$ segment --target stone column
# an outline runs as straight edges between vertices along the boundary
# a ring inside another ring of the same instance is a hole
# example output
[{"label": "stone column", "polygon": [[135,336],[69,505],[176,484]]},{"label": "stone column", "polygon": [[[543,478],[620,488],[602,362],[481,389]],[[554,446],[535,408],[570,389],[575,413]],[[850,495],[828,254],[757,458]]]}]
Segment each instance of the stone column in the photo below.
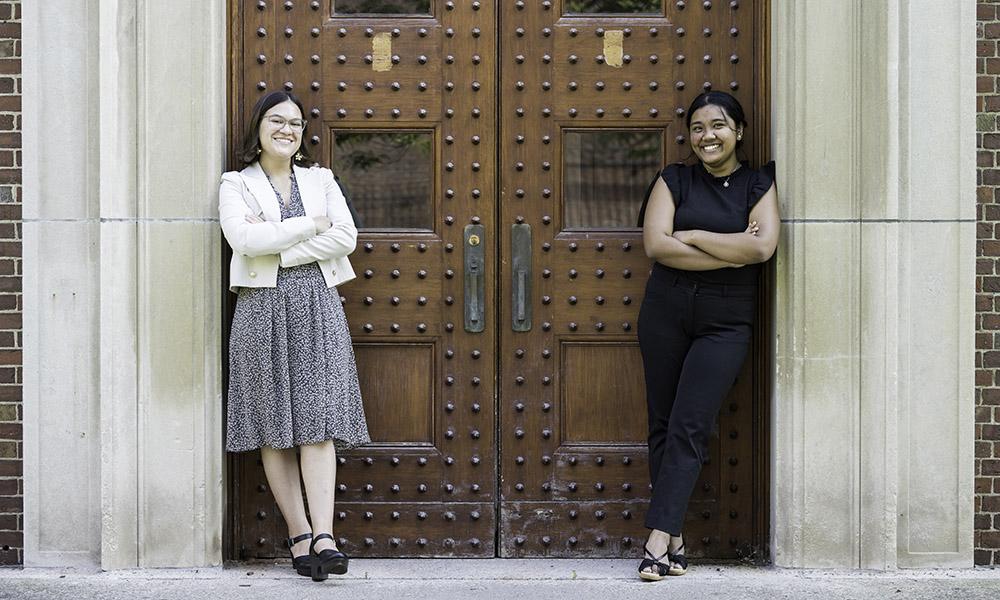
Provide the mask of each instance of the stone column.
[{"label": "stone column", "polygon": [[27,3],[24,17],[25,69],[25,296],[25,394],[26,565],[100,564],[104,568],[221,565],[223,498],[221,431],[221,243],[215,209],[219,175],[224,163],[226,116],[226,0],[180,0],[170,3],[126,0],[66,1]]},{"label": "stone column", "polygon": [[871,568],[972,566],[974,244],[975,240],[974,79],[974,5],[896,0],[775,0],[772,4],[773,136],[780,188],[784,232],[777,257],[776,364],[773,404],[772,555],[779,566]]}]

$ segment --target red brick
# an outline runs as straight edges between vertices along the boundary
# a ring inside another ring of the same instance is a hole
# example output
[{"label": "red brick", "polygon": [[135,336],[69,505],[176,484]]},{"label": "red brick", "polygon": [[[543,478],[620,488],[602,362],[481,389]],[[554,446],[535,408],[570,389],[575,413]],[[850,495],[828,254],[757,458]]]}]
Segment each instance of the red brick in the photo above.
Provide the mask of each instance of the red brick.
[{"label": "red brick", "polygon": [[[994,93],[995,89],[995,77],[991,76],[977,76],[977,93]],[[11,85],[15,87],[11,91],[16,90],[16,81],[10,80]]]},{"label": "red brick", "polygon": [[991,21],[996,19],[996,11],[994,6],[990,4],[979,3],[977,6],[977,21]]},{"label": "red brick", "polygon": [[21,329],[23,325],[21,313],[0,313],[0,330]]},{"label": "red brick", "polygon": [[14,423],[0,422],[0,439],[5,440],[21,440],[23,435],[22,423]]},{"label": "red brick", "polygon": [[0,74],[6,74],[18,76],[21,75],[22,70],[21,61],[20,59],[12,58],[7,58],[9,59],[0,60]]},{"label": "red brick", "polygon": [[18,518],[17,515],[11,514],[0,515],[0,531],[7,531],[18,530],[19,528]]},{"label": "red brick", "polygon": [[989,459],[994,458],[993,448],[993,444],[987,441],[980,441],[982,440],[974,442],[974,456],[978,459]]},{"label": "red brick", "polygon": [[1000,476],[1000,459],[988,459],[986,460],[982,460],[981,474],[985,476],[995,477]]},{"label": "red brick", "polygon": [[0,294],[0,310],[13,310],[17,308],[18,302],[18,296],[9,294],[4,295]]},{"label": "red brick", "polygon": [[989,311],[993,309],[993,296],[988,294],[977,294],[976,299],[976,311]]},{"label": "red brick", "polygon": [[977,166],[985,168],[992,167],[994,166],[994,152],[988,151],[977,151]]},{"label": "red brick", "polygon": [[0,350],[0,365],[21,365],[23,360],[21,351],[7,350]]},{"label": "red brick", "polygon": [[[981,277],[982,284],[982,291],[987,292],[1000,292],[1000,277]],[[4,291],[5,289],[2,282],[0,282],[0,291]]]},{"label": "red brick", "polygon": [[992,190],[990,195],[995,196],[986,201],[987,203],[980,207],[983,211],[979,218],[988,221],[1000,221],[1000,204],[993,204],[993,202],[996,198],[996,193],[1000,191],[1000,187],[994,190],[988,187],[983,189]]},{"label": "red brick", "polygon": [[[21,495],[19,492],[18,479],[0,479],[0,496],[16,496]],[[984,479],[988,482],[991,481],[987,478],[979,478]]]},{"label": "red brick", "polygon": [[0,348],[16,349],[17,348],[16,344],[15,333],[14,331],[0,331]]},{"label": "red brick", "polygon": [[23,393],[21,385],[11,384],[7,385],[0,385],[0,402],[20,402],[23,398]]},{"label": "red brick", "polygon": [[0,111],[7,112],[17,112],[21,111],[22,105],[21,95],[5,95],[0,97]]},{"label": "red brick", "polygon": [[1000,548],[1000,531],[989,531],[985,532],[980,532],[981,536],[980,541],[980,547],[989,548]]},{"label": "red brick", "polygon": [[5,23],[0,23],[0,39],[21,38],[21,28],[20,23],[9,22]]},{"label": "red brick", "polygon": [[6,531],[0,531],[0,547],[7,546],[21,548],[23,547],[23,536],[22,532]]},{"label": "red brick", "polygon": [[19,496],[0,496],[0,513],[19,513],[23,512],[23,498]]},{"label": "red brick", "polygon": [[[6,277],[0,277],[0,293],[5,292],[13,292],[17,293],[22,291],[22,284],[21,277],[17,276],[10,276]],[[1000,278],[989,278],[997,280],[997,285],[1000,286]]]},{"label": "red brick", "polygon": [[977,369],[975,373],[975,386],[988,386],[992,384],[993,380],[992,370],[984,369]]},{"label": "red brick", "polygon": [[[0,147],[5,148],[21,148],[21,134],[14,132],[4,132],[0,134]],[[993,136],[998,134],[989,134]],[[999,139],[996,143],[1000,143]]]},{"label": "red brick", "polygon": [[981,494],[990,493],[992,489],[992,478],[986,477],[975,477],[975,494]]},{"label": "red brick", "polygon": [[22,173],[21,169],[13,168],[8,168],[4,169],[0,169],[0,184],[18,184],[22,183]]},{"label": "red brick", "polygon": [[980,350],[989,350],[993,349],[993,335],[990,333],[976,332],[976,342],[975,347]]},{"label": "red brick", "polygon": [[14,476],[19,477],[23,475],[22,466],[22,459],[0,459],[0,477],[7,477]]}]

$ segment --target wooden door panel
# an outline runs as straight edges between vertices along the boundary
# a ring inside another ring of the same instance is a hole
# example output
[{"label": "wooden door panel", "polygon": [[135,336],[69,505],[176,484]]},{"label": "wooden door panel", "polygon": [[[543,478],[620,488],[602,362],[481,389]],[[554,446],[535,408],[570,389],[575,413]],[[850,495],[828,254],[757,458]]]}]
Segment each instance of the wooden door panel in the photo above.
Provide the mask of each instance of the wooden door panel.
[{"label": "wooden door panel", "polygon": [[645,410],[641,356],[635,342],[613,343],[574,342],[562,341],[559,354],[562,358],[560,369],[560,436],[563,446],[596,446],[607,444],[641,445],[645,443],[647,431],[644,421],[635,417]]},{"label": "wooden door panel", "polygon": [[[642,524],[650,490],[645,441],[646,414],[642,370],[634,327],[651,263],[642,250],[641,231],[633,226],[643,191],[663,164],[688,157],[684,111],[694,94],[708,87],[734,92],[749,110],[754,104],[755,76],[758,72],[752,34],[759,12],[753,2],[665,2],[660,15],[567,15],[565,0],[503,3],[500,30],[515,32],[501,43],[501,222],[532,227],[531,331],[501,330],[500,433],[504,452],[501,457],[500,554],[506,556],[638,556],[647,532]],[[730,395],[720,420],[720,436],[712,440],[712,462],[706,465],[691,503],[685,532],[690,556],[735,557],[754,545],[754,464],[753,393],[751,377],[743,377]],[[646,132],[660,154],[650,161],[626,157],[629,147],[579,141],[590,132]],[[511,261],[503,260],[500,278],[502,285],[515,285]],[[587,190],[564,184],[580,179],[580,169],[588,169]],[[622,174],[620,166],[626,158],[636,165],[634,172]],[[505,237],[501,254],[509,257],[515,248]],[[503,306],[500,324],[510,323],[510,306]]]},{"label": "wooden door panel", "polygon": [[[359,278],[340,288],[355,347],[372,444],[338,456],[335,529],[344,551],[359,556],[494,556],[496,527],[495,342],[492,312],[496,278],[490,261],[485,266],[486,329],[481,333],[468,333],[463,324],[463,227],[471,222],[494,228],[496,123],[495,12],[488,2],[477,8],[431,0],[429,16],[386,15],[374,16],[335,16],[331,1],[235,1],[234,21],[240,33],[234,77],[234,107],[238,132],[259,94],[279,88],[294,91],[307,106],[309,147],[324,166],[342,164],[339,141],[383,139],[374,134],[408,135],[426,148],[425,162],[391,154],[340,171],[362,221],[358,249],[350,258]],[[284,526],[272,501],[256,454],[233,459],[238,478],[234,495],[235,555],[245,557],[283,556]],[[418,184],[427,197],[408,215],[394,198],[414,170],[424,170]],[[496,257],[495,236],[487,233],[480,242],[486,256]]]},{"label": "wooden door panel", "polygon": [[354,344],[359,378],[365,393],[365,413],[373,442],[378,444],[391,443],[434,446],[434,413],[436,390],[433,379],[436,372],[435,361],[438,351],[435,344],[422,343],[402,344]]},{"label": "wooden door panel", "polygon": [[[708,86],[735,93],[753,117],[744,142],[752,162],[765,156],[766,1],[664,2],[661,15],[569,15],[568,0],[428,1],[426,15],[334,15],[334,0],[232,0],[232,149],[255,99],[264,91],[290,88],[306,103],[308,144],[322,164],[335,166],[366,224],[352,260],[359,277],[340,290],[350,323],[373,444],[339,456],[336,531],[346,552],[364,556],[620,556],[640,554],[649,477],[645,445],[645,399],[635,326],[649,267],[634,220],[641,194],[662,164],[689,156],[683,112],[695,93]],[[751,366],[764,361],[758,345],[723,408],[710,456],[691,501],[685,530],[690,554],[727,558],[748,555],[764,541],[767,487],[762,450],[766,448],[766,413]],[[285,533],[256,454],[232,458],[232,552],[235,558],[286,556],[280,542]],[[426,149],[426,162],[400,157],[367,169],[344,168],[346,140],[373,134],[417,135]],[[485,326],[480,333],[466,332],[464,263],[469,225],[482,226]],[[625,6],[629,1],[575,2],[578,7]]]}]

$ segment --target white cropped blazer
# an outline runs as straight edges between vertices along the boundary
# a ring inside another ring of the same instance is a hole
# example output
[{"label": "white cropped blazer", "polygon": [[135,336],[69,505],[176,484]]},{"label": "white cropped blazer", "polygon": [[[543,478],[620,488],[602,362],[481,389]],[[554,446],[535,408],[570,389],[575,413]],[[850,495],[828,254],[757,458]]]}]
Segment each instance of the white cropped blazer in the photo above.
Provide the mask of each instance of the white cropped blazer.
[{"label": "white cropped blazer", "polygon": [[[235,292],[240,287],[276,287],[278,266],[287,267],[317,262],[329,288],[356,278],[347,256],[356,248],[357,231],[342,192],[329,169],[318,167],[307,168],[293,167],[306,216],[281,220],[279,200],[259,163],[255,162],[239,172],[234,171],[223,173],[219,196],[219,212],[222,231],[233,252],[230,269],[230,290]],[[332,227],[318,235],[312,216],[329,216]],[[259,215],[265,222],[252,224],[245,221],[248,214]]]}]

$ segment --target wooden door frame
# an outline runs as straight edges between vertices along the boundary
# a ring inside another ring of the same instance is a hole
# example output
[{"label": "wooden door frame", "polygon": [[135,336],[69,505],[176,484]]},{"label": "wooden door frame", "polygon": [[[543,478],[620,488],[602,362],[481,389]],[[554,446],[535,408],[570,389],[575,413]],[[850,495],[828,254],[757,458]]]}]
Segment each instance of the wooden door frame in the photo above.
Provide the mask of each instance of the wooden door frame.
[{"label": "wooden door frame", "polygon": [[[751,557],[754,564],[768,564],[770,560],[771,448],[773,373],[774,358],[773,323],[775,280],[775,269],[773,260],[765,265],[762,276],[755,330],[753,376],[753,401],[756,450],[754,458],[755,488],[752,492],[754,505],[753,544],[758,555]],[[754,10],[754,60],[758,68],[754,78],[754,102],[751,118],[758,132],[751,152],[754,158],[771,156],[771,19],[770,0],[757,0]],[[237,57],[243,56],[241,12],[237,4],[240,0],[227,0],[227,98],[226,169],[235,168],[233,152],[240,144],[240,133],[233,125],[232,118],[244,104]],[[224,560],[240,560],[240,524],[238,516],[239,481],[236,475],[236,458],[228,452],[223,467],[225,496],[222,539]],[[228,385],[228,355],[229,315],[234,304],[234,296],[228,291],[228,245],[220,235],[222,250],[220,267],[223,279],[222,294],[222,402],[225,407]],[[499,327],[501,312],[499,302],[493,301],[493,320]],[[499,410],[494,414],[495,440],[500,440]],[[501,185],[499,171],[493,183],[495,196],[499,198]],[[498,251],[494,257],[494,273],[500,273],[500,256]],[[501,44],[499,34],[495,41],[495,56],[500,56]],[[495,357],[500,358],[500,336],[496,336]],[[497,112],[499,116],[503,99],[498,87]],[[498,491],[494,509],[499,510],[502,498]],[[499,144],[494,149],[498,165],[501,151]],[[497,489],[500,475],[498,450]],[[495,74],[498,79],[503,75],[498,67]],[[498,117],[494,126],[498,129],[502,126]],[[498,216],[501,208],[498,203],[494,210]],[[499,517],[495,534],[499,536]],[[499,539],[494,547],[500,552]],[[501,296],[498,285],[497,300]],[[499,9],[495,18],[501,18]],[[225,421],[223,417],[223,438]]]}]

